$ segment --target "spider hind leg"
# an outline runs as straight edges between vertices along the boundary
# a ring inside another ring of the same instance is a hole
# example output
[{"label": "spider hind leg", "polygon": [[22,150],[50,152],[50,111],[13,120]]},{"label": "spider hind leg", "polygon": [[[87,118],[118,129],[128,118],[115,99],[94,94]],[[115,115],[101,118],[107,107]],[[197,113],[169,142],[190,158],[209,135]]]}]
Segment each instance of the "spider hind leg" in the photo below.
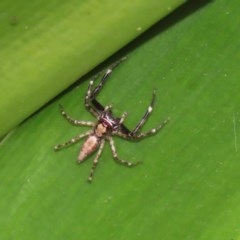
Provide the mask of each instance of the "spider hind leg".
[{"label": "spider hind leg", "polygon": [[109,137],[109,141],[111,150],[113,155],[114,160],[123,165],[128,167],[132,167],[137,165],[141,163],[140,161],[134,162],[130,162],[126,160],[120,159],[118,156],[115,146],[114,142],[112,138],[113,137]]},{"label": "spider hind leg", "polygon": [[94,174],[94,172],[98,164],[99,159],[101,155],[105,142],[103,139],[100,144],[99,148],[95,157],[93,161],[93,162],[90,172],[88,179],[88,182],[92,182]]}]

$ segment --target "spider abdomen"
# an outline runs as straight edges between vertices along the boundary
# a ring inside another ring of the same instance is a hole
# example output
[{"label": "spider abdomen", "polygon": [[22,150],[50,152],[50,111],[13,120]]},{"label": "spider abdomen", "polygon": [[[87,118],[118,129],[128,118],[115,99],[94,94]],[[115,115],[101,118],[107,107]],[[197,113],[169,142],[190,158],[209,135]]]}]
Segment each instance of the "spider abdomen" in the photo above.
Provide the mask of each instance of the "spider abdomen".
[{"label": "spider abdomen", "polygon": [[96,150],[99,146],[100,142],[99,138],[95,135],[90,135],[83,144],[78,157],[78,162],[81,162],[87,157],[95,151],[96,151]]}]

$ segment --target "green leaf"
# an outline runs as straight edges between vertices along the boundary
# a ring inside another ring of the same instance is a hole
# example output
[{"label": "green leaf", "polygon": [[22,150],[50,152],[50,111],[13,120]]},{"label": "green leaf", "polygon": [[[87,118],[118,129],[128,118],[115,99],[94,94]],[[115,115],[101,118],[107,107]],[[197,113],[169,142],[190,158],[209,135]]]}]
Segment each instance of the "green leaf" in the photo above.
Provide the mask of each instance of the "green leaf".
[{"label": "green leaf", "polygon": [[74,118],[85,120],[95,120],[84,108],[84,98],[89,82],[88,77],[63,94],[26,121],[2,142],[0,150],[0,183],[0,213],[1,239],[129,239],[133,240],[138,239],[195,239],[199,240],[240,239],[240,210],[239,206],[240,196],[239,188],[240,172],[239,155],[240,121],[239,104],[240,100],[239,89],[240,63],[239,42],[240,36],[239,27],[240,21],[239,16],[240,6],[237,0],[228,1],[218,0],[206,5],[192,2],[185,5],[156,25],[128,46],[129,58],[115,70],[97,98],[104,105],[113,104],[114,115],[119,116],[126,110],[129,114],[125,122],[129,128],[133,128],[142,116],[150,102],[153,89],[157,89],[157,101],[153,112],[143,131],[156,126],[169,115],[171,121],[160,133],[139,142],[130,142],[114,138],[119,156],[130,161],[142,160],[143,164],[134,168],[127,168],[114,163],[109,147],[105,147],[91,185],[86,182],[92,164],[93,156],[80,165],[74,164],[82,142],[59,152],[54,152],[52,148],[55,144],[63,142],[88,129],[72,127],[59,115],[58,104],[62,104],[67,112]]},{"label": "green leaf", "polygon": [[51,1],[47,0],[35,1],[22,0],[17,2],[12,0],[3,0],[0,4],[0,33],[1,37],[0,42],[1,47],[0,52],[1,79],[0,86],[1,101],[0,106],[0,136],[6,133],[74,82],[108,57],[139,35],[156,22],[185,1],[185,0],[167,0],[133,1],[124,0],[115,2],[110,0],[99,1],[95,0],[81,1],[77,0],[63,1]]}]

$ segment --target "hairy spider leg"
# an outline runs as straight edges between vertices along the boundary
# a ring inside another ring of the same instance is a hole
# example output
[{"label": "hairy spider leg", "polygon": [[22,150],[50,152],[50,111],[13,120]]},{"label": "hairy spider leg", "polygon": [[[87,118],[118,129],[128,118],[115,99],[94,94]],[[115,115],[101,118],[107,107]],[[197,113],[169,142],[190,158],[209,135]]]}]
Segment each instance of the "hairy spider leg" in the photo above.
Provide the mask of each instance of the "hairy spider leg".
[{"label": "hairy spider leg", "polygon": [[136,162],[130,162],[126,160],[120,159],[118,156],[115,146],[113,138],[110,135],[108,138],[110,145],[111,150],[113,155],[114,160],[121,164],[126,166],[131,167],[138,165],[140,163],[142,163],[140,161]]},{"label": "hairy spider leg", "polygon": [[155,89],[153,92],[152,100],[150,105],[144,115],[141,120],[137,125],[134,130],[133,130],[128,134],[132,136],[136,135],[136,134],[142,127],[148,118],[152,111],[154,106],[156,94],[155,93]]},{"label": "hairy spider leg", "polygon": [[120,65],[123,61],[127,59],[128,58],[124,57],[120,59],[114,63],[107,69],[100,82],[95,88],[92,92],[91,96],[91,100],[94,99],[102,88],[107,79],[109,78],[114,68],[115,68]]},{"label": "hairy spider leg", "polygon": [[54,150],[56,150],[56,151],[69,146],[75,143],[81,139],[87,136],[88,136],[93,133],[93,130],[90,130],[82,134],[80,134],[75,137],[74,137],[66,142],[62,144],[55,145]]},{"label": "hairy spider leg", "polygon": [[93,179],[94,172],[96,168],[100,157],[103,149],[104,147],[105,141],[106,140],[102,139],[97,153],[93,161],[93,162],[90,172],[88,179],[88,180],[90,183]]},{"label": "hairy spider leg", "polygon": [[127,134],[120,131],[116,132],[114,132],[114,135],[116,135],[122,138],[129,140],[138,140],[154,134],[161,130],[169,121],[170,119],[168,118],[166,119],[157,127],[145,132],[132,135]]},{"label": "hairy spider leg", "polygon": [[[87,93],[85,97],[85,107],[95,116],[97,116],[99,113],[100,112],[104,110],[104,108],[95,98],[98,94],[102,88],[107,79],[109,78],[112,73],[113,69],[116,68],[119,64],[125,60],[126,60],[126,57],[122,58],[113,64],[107,69],[102,78],[99,84],[92,90],[92,87],[94,83],[94,80],[100,75],[98,74],[91,80],[89,84]],[[92,106],[93,104],[94,108]]]},{"label": "hairy spider leg", "polygon": [[[86,109],[90,112],[97,118],[99,114],[99,111],[97,109],[93,108],[91,104],[91,100],[92,90],[91,91],[94,82],[93,81],[92,79],[89,83],[88,90],[87,89],[87,94],[85,96],[85,105]],[[100,111],[102,111],[101,109]]]},{"label": "hairy spider leg", "polygon": [[95,123],[90,121],[85,121],[77,120],[72,118],[67,114],[63,108],[63,106],[61,105],[59,105],[61,115],[70,123],[73,125],[78,126],[85,126],[94,127],[95,125]]},{"label": "hairy spider leg", "polygon": [[110,67],[112,69],[116,68],[116,67],[124,61],[127,60],[127,56],[125,56],[121,58],[112,64]]}]

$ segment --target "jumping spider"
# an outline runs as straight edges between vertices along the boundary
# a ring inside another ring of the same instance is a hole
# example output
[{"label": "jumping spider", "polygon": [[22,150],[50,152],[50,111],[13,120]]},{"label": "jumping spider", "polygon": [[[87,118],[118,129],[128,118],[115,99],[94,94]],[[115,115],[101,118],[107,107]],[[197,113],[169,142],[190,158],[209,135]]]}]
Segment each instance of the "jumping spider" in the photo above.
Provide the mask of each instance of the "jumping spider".
[{"label": "jumping spider", "polygon": [[164,120],[159,126],[146,132],[142,133],[139,132],[142,127],[146,121],[152,111],[155,100],[155,90],[153,93],[152,100],[147,110],[140,121],[132,131],[127,128],[123,123],[128,113],[123,113],[120,118],[114,118],[112,111],[112,107],[111,105],[104,107],[95,99],[98,94],[102,88],[106,81],[110,76],[114,68],[118,66],[126,58],[122,58],[108,69],[103,76],[99,84],[93,89],[94,80],[99,76],[97,76],[92,80],[90,81],[87,92],[85,98],[85,106],[88,111],[97,118],[97,123],[88,121],[75,120],[66,113],[60,104],[60,111],[62,116],[70,123],[76,126],[88,126],[93,128],[84,133],[80,134],[66,142],[62,144],[59,144],[54,147],[55,151],[73,144],[85,137],[87,137],[80,151],[78,158],[79,163],[83,162],[88,156],[98,149],[98,151],[94,159],[88,179],[89,182],[91,182],[93,178],[94,171],[98,163],[99,158],[102,152],[105,142],[105,140],[109,141],[113,157],[116,161],[123,165],[130,167],[135,166],[141,162],[135,162],[135,163],[124,160],[118,157],[114,142],[112,136],[116,135],[122,138],[129,140],[137,140],[148,136],[154,134],[167,124],[168,119]]}]

